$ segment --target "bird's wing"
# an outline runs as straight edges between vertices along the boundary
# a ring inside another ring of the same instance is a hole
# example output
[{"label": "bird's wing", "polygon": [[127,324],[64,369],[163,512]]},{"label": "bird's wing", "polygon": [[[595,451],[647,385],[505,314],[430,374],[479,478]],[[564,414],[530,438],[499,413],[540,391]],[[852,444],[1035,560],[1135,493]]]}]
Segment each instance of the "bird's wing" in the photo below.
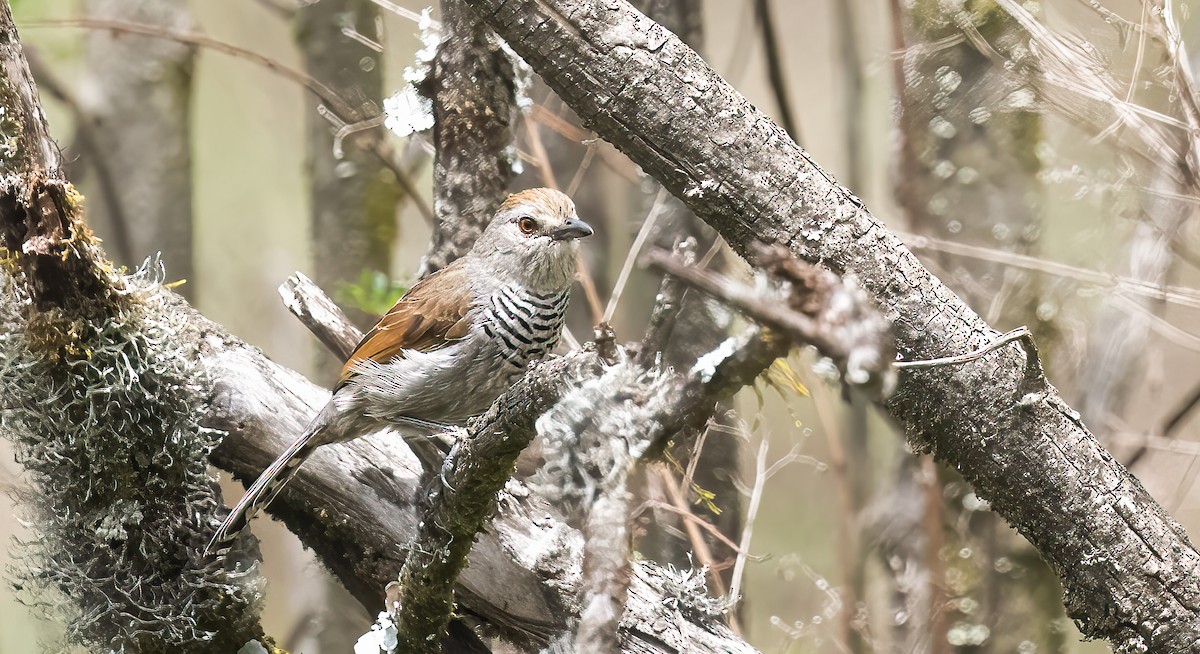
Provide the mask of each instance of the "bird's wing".
[{"label": "bird's wing", "polygon": [[472,303],[471,285],[467,281],[467,271],[461,260],[427,276],[409,289],[361,340],[342,369],[339,387],[355,375],[357,363],[367,360],[385,363],[409,350],[428,352],[440,349],[468,335],[472,319],[468,316]]}]

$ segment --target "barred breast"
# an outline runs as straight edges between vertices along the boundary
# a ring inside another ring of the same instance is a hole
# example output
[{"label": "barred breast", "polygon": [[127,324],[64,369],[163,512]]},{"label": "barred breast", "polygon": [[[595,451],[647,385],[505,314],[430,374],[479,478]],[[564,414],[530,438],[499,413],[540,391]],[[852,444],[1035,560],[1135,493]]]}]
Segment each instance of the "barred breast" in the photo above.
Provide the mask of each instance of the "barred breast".
[{"label": "barred breast", "polygon": [[559,339],[569,298],[569,288],[560,292],[543,294],[511,286],[504,286],[491,295],[484,309],[482,325],[485,334],[493,340],[507,369],[510,378],[515,378],[524,372],[529,363],[544,356],[554,348]]}]

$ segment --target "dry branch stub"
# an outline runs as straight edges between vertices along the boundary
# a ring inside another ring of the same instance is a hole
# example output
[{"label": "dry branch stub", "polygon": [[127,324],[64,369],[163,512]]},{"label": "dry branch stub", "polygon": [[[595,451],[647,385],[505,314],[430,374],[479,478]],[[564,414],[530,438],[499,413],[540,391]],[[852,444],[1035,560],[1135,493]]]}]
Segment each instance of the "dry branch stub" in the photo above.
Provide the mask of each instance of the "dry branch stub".
[{"label": "dry branch stub", "polygon": [[800,261],[784,248],[763,246],[755,249],[757,260],[772,286],[768,288],[754,288],[723,275],[685,264],[661,251],[651,251],[645,258],[647,265],[660,269],[738,309],[749,317],[787,336],[800,345],[813,345],[821,355],[830,359],[838,369],[844,382],[867,392],[870,397],[886,397],[895,386],[896,376],[892,364],[895,353],[891,325],[878,311],[852,277],[841,279],[824,268]]}]

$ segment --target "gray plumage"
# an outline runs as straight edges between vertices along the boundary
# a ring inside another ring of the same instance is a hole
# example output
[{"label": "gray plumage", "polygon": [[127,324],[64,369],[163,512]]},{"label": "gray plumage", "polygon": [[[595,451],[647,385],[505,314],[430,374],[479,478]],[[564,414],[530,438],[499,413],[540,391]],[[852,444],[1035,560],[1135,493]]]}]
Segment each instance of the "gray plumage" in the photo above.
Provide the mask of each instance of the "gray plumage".
[{"label": "gray plumage", "polygon": [[460,425],[486,410],[533,362],[549,353],[558,341],[576,269],[578,239],[592,234],[591,228],[576,217],[574,205],[564,194],[548,189],[533,189],[509,196],[467,256],[415,284],[363,338],[343,370],[342,377],[332,397],[297,440],[265,470],[229,514],[208,545],[208,552],[223,550],[258,511],[274,498],[318,446],[348,440],[385,426],[395,426],[407,432],[427,430],[439,424]]}]

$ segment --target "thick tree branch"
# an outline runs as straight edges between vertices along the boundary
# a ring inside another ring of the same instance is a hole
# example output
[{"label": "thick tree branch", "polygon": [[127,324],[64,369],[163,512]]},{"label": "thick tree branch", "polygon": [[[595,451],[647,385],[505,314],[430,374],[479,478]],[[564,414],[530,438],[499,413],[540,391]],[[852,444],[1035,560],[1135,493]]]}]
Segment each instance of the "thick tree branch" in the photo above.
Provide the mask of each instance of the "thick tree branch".
[{"label": "thick tree branch", "polygon": [[[400,439],[385,434],[321,448],[268,510],[286,522],[367,608],[377,611],[383,604],[383,589],[395,579],[404,562],[404,551],[395,544],[409,543],[420,517],[413,499],[429,481],[420,464]],[[550,517],[556,511],[519,483],[512,482],[501,496],[496,515],[474,545],[455,587],[460,609],[482,616],[507,639],[541,644],[570,627],[568,621],[577,611],[583,543],[579,532]],[[198,329],[199,354],[216,381],[208,425],[229,432],[213,455],[215,465],[251,481],[295,435],[328,398],[328,392],[271,362],[180,302],[179,308]],[[680,623],[652,617],[662,610],[661,599],[646,584],[670,583],[671,576],[646,564],[636,566],[630,603],[622,638],[628,652],[721,651],[752,651],[714,620],[720,613],[698,611]],[[298,309],[306,326],[342,347],[350,344],[349,327],[335,313]],[[289,306],[319,307],[330,303],[319,288],[299,277],[280,288]],[[581,374],[540,384],[582,384],[595,376]],[[699,608],[711,604],[701,593],[686,600]],[[740,384],[753,379],[743,374]]]},{"label": "thick tree branch", "polygon": [[[857,277],[896,326],[898,350],[908,359],[932,358],[969,351],[994,339],[997,333],[925,269],[854,197],[817,166],[779,127],[721,79],[686,45],[620,0],[467,0],[595,131],[616,145],[720,232],[737,252],[752,258],[751,243],[760,239],[785,245],[799,257]],[[1068,610],[1086,635],[1112,640],[1119,648],[1185,651],[1195,646],[1200,627],[1200,557],[1180,526],[1149,496],[1142,485],[1105,451],[1051,386],[1026,378],[1024,356],[1008,347],[968,365],[905,373],[886,407],[919,447],[954,465],[995,510],[1031,541],[1062,578]]]},{"label": "thick tree branch", "polygon": [[594,352],[579,352],[574,355],[539,364],[496,401],[490,409],[457,438],[457,443],[446,459],[436,486],[429,494],[430,507],[424,513],[409,547],[408,555],[399,577],[399,608],[397,612],[398,652],[438,652],[453,605],[453,589],[477,534],[494,511],[496,495],[509,479],[517,456],[536,434],[535,421],[566,392],[572,380],[600,373],[600,361]]}]

